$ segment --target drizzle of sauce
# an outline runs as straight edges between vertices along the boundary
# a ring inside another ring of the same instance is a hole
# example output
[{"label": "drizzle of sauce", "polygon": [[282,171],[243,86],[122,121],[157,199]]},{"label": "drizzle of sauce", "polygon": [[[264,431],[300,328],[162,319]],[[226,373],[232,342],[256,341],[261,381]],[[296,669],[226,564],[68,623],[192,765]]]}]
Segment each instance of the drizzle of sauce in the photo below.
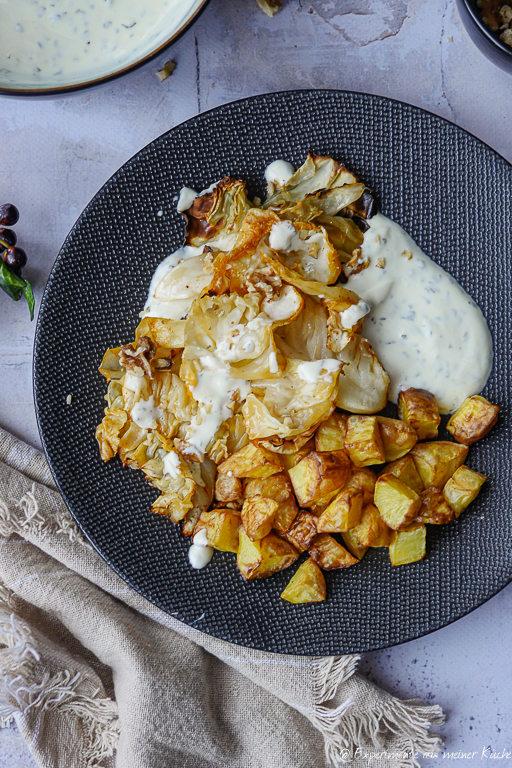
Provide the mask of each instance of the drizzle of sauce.
[{"label": "drizzle of sauce", "polygon": [[426,255],[400,226],[380,213],[369,220],[370,227],[365,234],[362,249],[363,259],[369,259],[369,267],[350,277],[347,285],[372,307],[364,321],[362,333],[370,342],[391,380],[388,398],[396,403],[400,390],[412,387],[427,389],[435,395],[442,413],[449,413],[458,407],[465,398],[482,390],[490,373],[493,357],[491,336],[483,314],[473,300],[452,277]]},{"label": "drizzle of sauce", "polygon": [[153,395],[150,395],[147,400],[140,398],[135,404],[131,410],[130,415],[131,419],[142,429],[155,429],[157,426],[157,421],[162,414],[162,409],[155,404]]},{"label": "drizzle of sauce", "polygon": [[2,0],[0,32],[0,80],[5,84],[23,88],[61,86],[103,76],[134,63],[159,47],[179,29],[200,5],[200,0],[89,0]]}]

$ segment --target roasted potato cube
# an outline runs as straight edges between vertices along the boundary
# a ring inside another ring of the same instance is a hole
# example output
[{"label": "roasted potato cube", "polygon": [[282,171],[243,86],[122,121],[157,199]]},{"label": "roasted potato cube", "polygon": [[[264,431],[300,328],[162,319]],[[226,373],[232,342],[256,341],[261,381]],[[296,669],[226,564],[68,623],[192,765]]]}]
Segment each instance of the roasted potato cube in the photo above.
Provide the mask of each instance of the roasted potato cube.
[{"label": "roasted potato cube", "polygon": [[288,470],[295,466],[305,457],[310,453],[315,450],[315,441],[313,437],[302,447],[293,453],[286,454],[280,454],[280,459],[285,470]]},{"label": "roasted potato cube", "polygon": [[364,467],[370,465],[384,463],[385,459],[384,450],[380,428],[377,417],[373,416],[350,416],[347,421],[347,430],[345,438],[345,448],[351,460],[356,467]]},{"label": "roasted potato cube", "polygon": [[320,532],[344,532],[353,528],[360,522],[364,500],[364,495],[363,491],[355,487],[344,487],[335,498],[322,513],[317,520],[317,530]]},{"label": "roasted potato cube", "polygon": [[416,468],[416,466],[412,456],[408,455],[386,466],[380,474],[392,474],[412,489],[420,496],[424,489],[423,484]]},{"label": "roasted potato cube", "polygon": [[263,496],[255,496],[245,499],[241,512],[241,517],[245,532],[251,540],[260,540],[270,533],[273,526],[274,517],[279,505],[277,501]]},{"label": "roasted potato cube", "polygon": [[367,551],[369,547],[361,545],[359,541],[352,531],[348,531],[341,534],[345,544],[350,552],[351,553],[360,560],[361,560],[364,555]]},{"label": "roasted potato cube", "polygon": [[418,444],[410,451],[425,489],[433,486],[443,488],[448,479],[452,476],[455,470],[464,463],[469,447],[446,441],[437,441]]},{"label": "roasted potato cube", "polygon": [[500,407],[492,404],[482,396],[475,395],[467,398],[451,417],[447,424],[446,428],[452,435],[457,442],[469,445],[479,440],[487,434],[496,423]]},{"label": "roasted potato cube", "polygon": [[326,533],[320,533],[314,540],[308,551],[311,557],[321,569],[328,570],[348,567],[358,562],[358,559],[352,555],[331,536]]},{"label": "roasted potato cube", "polygon": [[325,579],[318,565],[309,557],[298,569],[281,595],[281,598],[295,604],[314,602],[319,602],[325,600],[326,594],[326,586]]},{"label": "roasted potato cube", "polygon": [[240,517],[227,509],[218,509],[203,512],[200,517],[194,530],[194,535],[204,528],[206,529],[206,533],[208,544],[218,550],[236,552],[238,551],[239,541],[238,530],[240,523]]},{"label": "roasted potato cube", "polygon": [[288,476],[284,473],[280,473],[267,478],[262,478],[249,480],[245,487],[245,497],[249,498],[256,495],[264,496],[276,500],[279,505],[273,521],[273,528],[280,533],[286,532],[290,527],[298,513],[298,507],[296,503],[291,482]]},{"label": "roasted potato cube", "polygon": [[410,388],[399,393],[398,402],[398,412],[399,418],[415,429],[419,440],[431,439],[437,437],[438,433],[438,429],[441,419],[438,406],[435,397],[430,392],[420,389]]},{"label": "roasted potato cube", "polygon": [[265,478],[282,471],[282,466],[279,460],[279,455],[250,443],[243,448],[232,455],[218,466],[218,472],[227,475],[231,472],[234,477],[241,478]]},{"label": "roasted potato cube", "polygon": [[290,528],[283,536],[288,541],[301,552],[309,548],[313,540],[317,534],[317,517],[310,512],[301,510],[295,519]]},{"label": "roasted potato cube", "polygon": [[323,513],[327,507],[337,494],[339,490],[334,490],[329,494],[322,498],[315,501],[315,502],[308,505],[308,509],[312,512],[317,516]]},{"label": "roasted potato cube", "polygon": [[239,478],[235,477],[234,475],[218,474],[215,483],[215,500],[222,502],[229,502],[239,500],[243,498],[243,491],[242,484]]},{"label": "roasted potato cube", "polygon": [[379,512],[376,506],[372,504],[368,504],[363,509],[360,522],[350,531],[353,535],[363,547],[376,546],[386,546],[386,544],[378,543],[389,537],[388,527]]},{"label": "roasted potato cube", "polygon": [[464,464],[458,468],[447,482],[443,490],[443,495],[446,500],[453,509],[457,518],[478,495],[482,486],[487,479],[486,476],[471,469]]},{"label": "roasted potato cube", "polygon": [[315,438],[315,446],[317,451],[332,451],[343,450],[348,416],[334,411],[328,419],[320,424],[316,431]]},{"label": "roasted potato cube", "polygon": [[375,472],[368,468],[354,468],[350,477],[346,484],[346,487],[353,487],[362,491],[364,495],[364,499],[363,504],[373,503],[376,478]]},{"label": "roasted potato cube", "polygon": [[259,541],[252,541],[247,535],[242,525],[239,530],[239,547],[237,559],[237,565],[243,577],[247,580],[252,580],[258,578],[265,578],[289,567],[297,560],[299,554],[292,545],[271,533]]},{"label": "roasted potato cube", "polygon": [[395,419],[385,417],[377,416],[384,448],[385,462],[391,462],[400,459],[412,449],[418,440],[417,434],[413,427],[405,422]]},{"label": "roasted potato cube", "polygon": [[448,523],[454,520],[456,516],[453,509],[444,497],[442,491],[438,488],[432,487],[425,490],[421,495],[421,506],[415,522],[434,524],[438,525]]},{"label": "roasted potato cube", "polygon": [[377,480],[375,488],[375,504],[382,518],[389,527],[395,530],[405,527],[415,519],[421,506],[421,499],[416,492],[393,475],[388,473],[380,476]]},{"label": "roasted potato cube", "polygon": [[393,533],[391,542],[389,546],[390,560],[393,566],[403,565],[419,561],[426,555],[426,526],[420,523],[415,523],[399,531]]},{"label": "roasted potato cube", "polygon": [[294,467],[289,470],[289,474],[297,500],[300,506],[308,506],[331,493],[343,487],[348,477],[350,470],[350,462],[344,451],[328,452],[319,452],[313,451]]}]

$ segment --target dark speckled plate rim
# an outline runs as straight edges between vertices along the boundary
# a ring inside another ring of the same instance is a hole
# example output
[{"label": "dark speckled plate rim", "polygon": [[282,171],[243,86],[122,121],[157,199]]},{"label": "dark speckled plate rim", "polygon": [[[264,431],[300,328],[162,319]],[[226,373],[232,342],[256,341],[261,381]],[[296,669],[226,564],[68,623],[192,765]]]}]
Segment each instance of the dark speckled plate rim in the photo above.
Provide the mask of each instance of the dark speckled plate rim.
[{"label": "dark speckled plate rim", "polygon": [[[508,160],[478,137],[467,130],[433,112],[403,101],[372,93],[337,89],[293,89],[267,92],[226,103],[200,113],[178,124],[154,139],[142,148],[113,173],[97,192],[77,219],[67,236],[58,254],[48,278],[43,294],[38,315],[34,343],[33,363],[32,367],[36,418],[43,449],[55,482],[70,512],[83,534],[102,558],[116,574],[136,592],[170,616],[170,611],[162,602],[149,596],[123,574],[122,570],[100,551],[86,531],[81,521],[71,508],[50,460],[47,442],[41,425],[37,398],[39,389],[36,369],[39,350],[41,320],[51,292],[54,273],[67,243],[73,236],[75,230],[80,224],[93,200],[107,188],[118,172],[148,150],[149,147],[163,140],[177,128],[189,124],[193,124],[202,117],[219,111],[231,105],[241,105],[261,101],[273,96],[284,97],[312,93],[330,95],[346,95],[365,100],[385,102],[396,105],[419,115],[426,115],[453,130],[463,133],[510,168],[512,184],[512,165]],[[500,585],[471,608],[457,611],[446,621],[434,622],[426,631],[412,632],[407,636],[395,642],[374,642],[350,653],[360,653],[381,650],[403,644],[424,637],[452,624],[462,618],[472,613],[493,598],[512,582],[512,563],[510,572]],[[239,647],[249,647],[264,651],[268,650],[256,644],[246,645],[241,642],[223,640]],[[276,651],[271,652],[283,655],[320,655],[315,653],[293,651]],[[190,626],[185,620],[177,619],[186,626]],[[216,636],[213,632],[204,632]]]}]

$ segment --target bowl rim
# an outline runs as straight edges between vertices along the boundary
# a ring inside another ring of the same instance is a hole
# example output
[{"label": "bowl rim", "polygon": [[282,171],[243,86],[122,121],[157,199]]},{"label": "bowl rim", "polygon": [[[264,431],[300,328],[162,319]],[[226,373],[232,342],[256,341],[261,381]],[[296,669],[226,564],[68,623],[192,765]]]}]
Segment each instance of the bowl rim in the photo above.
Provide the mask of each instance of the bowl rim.
[{"label": "bowl rim", "polygon": [[0,83],[0,96],[26,97],[39,98],[46,96],[56,96],[70,94],[97,87],[114,81],[130,72],[136,71],[157,58],[169,47],[178,41],[188,30],[204,11],[210,0],[200,0],[200,4],[174,33],[155,49],[133,63],[114,72],[77,83],[68,85],[37,88],[30,88],[8,87]]},{"label": "bowl rim", "polygon": [[486,24],[477,9],[475,0],[459,0],[464,5],[476,27],[477,27],[487,40],[506,56],[512,60],[512,47],[501,40]]}]

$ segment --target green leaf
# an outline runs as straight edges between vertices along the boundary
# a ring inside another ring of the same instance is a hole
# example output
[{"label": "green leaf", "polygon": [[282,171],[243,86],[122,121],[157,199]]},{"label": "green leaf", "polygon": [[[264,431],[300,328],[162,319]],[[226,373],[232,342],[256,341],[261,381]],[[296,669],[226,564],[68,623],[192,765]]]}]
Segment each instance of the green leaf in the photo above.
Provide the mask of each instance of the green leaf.
[{"label": "green leaf", "polygon": [[27,301],[30,313],[30,319],[33,320],[34,316],[34,308],[35,302],[32,290],[29,282],[25,278],[18,276],[0,259],[0,286],[14,301],[18,301],[24,295]]}]

